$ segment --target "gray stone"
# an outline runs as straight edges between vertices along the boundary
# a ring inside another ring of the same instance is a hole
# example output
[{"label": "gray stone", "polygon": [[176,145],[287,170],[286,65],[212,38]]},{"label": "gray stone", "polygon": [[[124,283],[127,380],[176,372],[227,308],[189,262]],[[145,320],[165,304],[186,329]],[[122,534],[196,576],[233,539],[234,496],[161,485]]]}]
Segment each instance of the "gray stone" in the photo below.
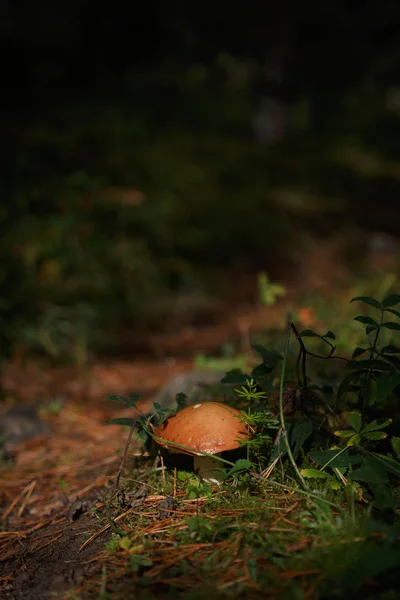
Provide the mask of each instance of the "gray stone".
[{"label": "gray stone", "polygon": [[36,436],[47,432],[47,427],[40,417],[35,405],[17,404],[0,415],[0,445],[4,446],[6,451],[11,451],[20,443]]},{"label": "gray stone", "polygon": [[221,379],[226,375],[225,371],[211,370],[194,370],[176,376],[170,379],[159,391],[154,397],[152,401],[161,405],[161,407],[175,409],[177,405],[176,400],[177,394],[182,393],[187,396],[187,404],[191,404],[202,401],[222,401],[232,393],[232,387],[228,384],[222,384]]}]

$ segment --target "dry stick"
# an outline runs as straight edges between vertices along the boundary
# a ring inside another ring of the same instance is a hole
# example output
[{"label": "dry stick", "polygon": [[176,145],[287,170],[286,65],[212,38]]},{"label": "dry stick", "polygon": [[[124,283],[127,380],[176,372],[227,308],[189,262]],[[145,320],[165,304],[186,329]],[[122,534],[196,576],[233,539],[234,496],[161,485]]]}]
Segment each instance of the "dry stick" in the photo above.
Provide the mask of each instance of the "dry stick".
[{"label": "dry stick", "polygon": [[306,391],[307,387],[306,366],[305,356],[306,358],[307,351],[303,341],[299,335],[298,331],[296,327],[292,321],[290,321],[290,327],[293,331],[300,346],[298,357],[296,363],[296,370],[297,376],[300,382],[299,369],[299,364],[301,360],[303,382],[303,387]]},{"label": "dry stick", "polygon": [[[335,347],[328,342],[327,342],[331,347],[331,353],[327,356],[320,355],[309,351],[306,347],[294,323],[291,321],[290,326],[295,335],[298,342],[300,346],[300,351],[296,363],[296,368],[297,376],[300,382],[299,371],[299,364],[301,359],[302,372],[303,380],[303,386],[304,390],[307,390],[306,362],[306,356],[308,355],[316,358],[325,360],[336,359],[348,362],[350,361],[347,358],[339,356],[333,355]],[[331,413],[333,412],[332,408],[329,405],[326,400],[322,397],[324,404]]]},{"label": "dry stick", "polygon": [[304,488],[308,489],[307,488],[305,481],[300,471],[297,466],[296,462],[292,453],[286,430],[284,413],[283,406],[284,379],[286,367],[286,363],[289,346],[290,336],[291,331],[292,327],[291,315],[288,315],[288,323],[285,344],[280,385],[279,407],[280,411],[280,418],[281,430],[289,458],[296,473]]},{"label": "dry stick", "polygon": [[125,445],[123,456],[120,465],[118,473],[116,479],[115,483],[115,487],[118,488],[119,486],[120,478],[122,474],[126,459],[128,453],[129,447],[131,443],[134,431],[136,425],[137,419],[135,418],[132,423],[127,441]]},{"label": "dry stick", "polygon": [[299,335],[300,335],[296,327],[292,321],[290,325],[299,343],[304,354],[307,354],[313,357],[325,360],[334,359],[341,360],[347,362],[350,360],[345,357],[339,356],[333,354],[335,347],[326,340],[323,340],[331,346],[331,353],[327,356],[317,354],[310,351],[306,348],[302,339]]}]

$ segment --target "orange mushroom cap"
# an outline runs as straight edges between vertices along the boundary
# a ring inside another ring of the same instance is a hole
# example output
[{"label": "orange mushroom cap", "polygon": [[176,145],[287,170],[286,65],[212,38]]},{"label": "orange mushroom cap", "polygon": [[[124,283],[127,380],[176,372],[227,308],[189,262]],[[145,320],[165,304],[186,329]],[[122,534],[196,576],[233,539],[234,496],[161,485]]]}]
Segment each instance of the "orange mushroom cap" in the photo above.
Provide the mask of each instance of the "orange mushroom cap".
[{"label": "orange mushroom cap", "polygon": [[[248,427],[242,420],[244,415],[238,410],[225,404],[216,402],[206,402],[189,406],[169,417],[153,432],[155,436],[164,440],[155,442],[174,452],[192,455],[197,455],[202,452],[213,454],[235,449],[240,446],[240,440],[246,439],[248,435]],[[176,444],[186,446],[191,450],[180,448]]]}]

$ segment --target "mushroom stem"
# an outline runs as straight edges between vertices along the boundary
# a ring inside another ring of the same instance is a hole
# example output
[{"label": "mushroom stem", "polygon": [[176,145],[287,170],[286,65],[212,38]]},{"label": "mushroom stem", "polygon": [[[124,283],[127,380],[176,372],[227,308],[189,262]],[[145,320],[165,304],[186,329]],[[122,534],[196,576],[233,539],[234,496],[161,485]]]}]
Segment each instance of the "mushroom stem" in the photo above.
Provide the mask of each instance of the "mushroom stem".
[{"label": "mushroom stem", "polygon": [[[215,469],[221,469],[222,465],[221,461],[215,460],[212,456],[196,455],[193,457],[194,465],[194,470],[204,482],[208,483],[212,483],[218,485],[222,482],[223,478],[219,472],[215,471]],[[220,452],[219,454],[213,455],[216,456],[220,456]]]}]

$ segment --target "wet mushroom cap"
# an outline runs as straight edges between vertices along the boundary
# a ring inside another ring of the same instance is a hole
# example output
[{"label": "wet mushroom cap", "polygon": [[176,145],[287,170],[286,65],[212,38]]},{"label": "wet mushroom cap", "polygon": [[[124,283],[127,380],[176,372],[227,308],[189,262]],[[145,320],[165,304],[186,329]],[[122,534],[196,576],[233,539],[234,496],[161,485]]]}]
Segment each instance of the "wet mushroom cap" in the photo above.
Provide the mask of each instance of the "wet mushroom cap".
[{"label": "wet mushroom cap", "polygon": [[[154,432],[156,437],[163,438],[164,442],[155,440],[159,444],[174,452],[193,455],[203,452],[214,454],[238,448],[241,440],[246,439],[248,435],[247,425],[242,421],[243,417],[242,413],[238,410],[225,404],[216,402],[207,402],[188,406],[165,420]],[[192,450],[181,449],[174,444],[186,446]]]}]

